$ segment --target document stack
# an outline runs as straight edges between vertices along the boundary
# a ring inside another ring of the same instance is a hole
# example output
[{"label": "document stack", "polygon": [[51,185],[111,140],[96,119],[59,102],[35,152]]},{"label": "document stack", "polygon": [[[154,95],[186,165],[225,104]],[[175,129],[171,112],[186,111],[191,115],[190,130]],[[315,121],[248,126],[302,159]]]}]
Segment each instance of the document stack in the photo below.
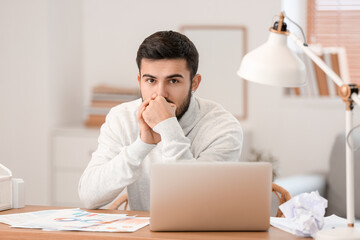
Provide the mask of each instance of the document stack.
[{"label": "document stack", "polygon": [[87,119],[85,125],[88,127],[100,127],[105,121],[106,116],[110,110],[112,108],[116,106],[125,102],[132,101],[140,98],[140,93],[138,89],[123,88],[115,87],[104,85],[100,85],[93,88],[91,103],[90,107],[88,107],[87,111]]}]

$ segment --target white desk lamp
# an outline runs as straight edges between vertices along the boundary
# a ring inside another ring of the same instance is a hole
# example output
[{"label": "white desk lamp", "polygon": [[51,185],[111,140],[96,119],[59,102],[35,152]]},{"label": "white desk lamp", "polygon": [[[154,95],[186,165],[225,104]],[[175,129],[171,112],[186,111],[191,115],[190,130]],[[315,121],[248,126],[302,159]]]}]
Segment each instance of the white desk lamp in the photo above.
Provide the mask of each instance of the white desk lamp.
[{"label": "white desk lamp", "polygon": [[[279,19],[270,30],[270,35],[267,42],[244,56],[237,74],[244,79],[263,84],[284,87],[298,87],[304,85],[306,82],[305,64],[287,47],[287,37],[289,36],[304,52],[309,57],[326,73],[328,77],[336,83],[339,87],[339,95],[346,104],[346,137],[353,127],[352,117],[352,111],[354,102],[360,106],[360,100],[358,96],[358,86],[354,84],[350,84],[346,83],[309,48],[306,43],[302,41],[295,35],[289,32],[284,21],[284,13],[282,12]],[[355,210],[354,205],[354,154],[347,142],[346,144],[346,194],[347,216],[348,227],[328,230],[321,230],[316,235],[316,239],[360,239],[360,230],[354,227],[354,223],[355,219],[354,214]],[[350,137],[348,141],[353,141]]]}]

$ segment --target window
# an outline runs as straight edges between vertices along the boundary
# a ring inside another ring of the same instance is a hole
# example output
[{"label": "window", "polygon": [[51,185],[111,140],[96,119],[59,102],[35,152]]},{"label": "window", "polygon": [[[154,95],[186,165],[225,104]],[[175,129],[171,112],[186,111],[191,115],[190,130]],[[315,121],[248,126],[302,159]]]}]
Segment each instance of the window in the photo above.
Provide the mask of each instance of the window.
[{"label": "window", "polygon": [[324,47],[344,47],[346,51],[350,77],[351,82],[360,84],[360,0],[308,0],[307,39],[310,44],[320,44]]}]

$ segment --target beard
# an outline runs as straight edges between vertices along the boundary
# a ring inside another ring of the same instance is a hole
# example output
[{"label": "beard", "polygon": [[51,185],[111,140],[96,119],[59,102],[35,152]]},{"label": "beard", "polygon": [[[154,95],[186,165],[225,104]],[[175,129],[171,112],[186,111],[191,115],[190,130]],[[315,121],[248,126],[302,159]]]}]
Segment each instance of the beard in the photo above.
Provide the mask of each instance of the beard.
[{"label": "beard", "polygon": [[[181,119],[188,109],[190,104],[191,98],[191,86],[186,97],[185,96],[185,100],[181,103],[179,107],[176,108],[176,110],[175,114],[177,118],[178,122]],[[172,103],[173,103],[172,101],[166,98],[165,98],[167,102]]]}]

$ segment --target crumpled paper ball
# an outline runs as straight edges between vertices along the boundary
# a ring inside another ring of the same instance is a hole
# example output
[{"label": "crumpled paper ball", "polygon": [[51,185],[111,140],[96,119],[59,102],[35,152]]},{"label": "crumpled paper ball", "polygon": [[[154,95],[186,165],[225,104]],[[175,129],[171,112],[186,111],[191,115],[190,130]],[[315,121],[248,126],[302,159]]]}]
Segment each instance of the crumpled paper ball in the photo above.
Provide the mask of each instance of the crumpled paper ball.
[{"label": "crumpled paper ball", "polygon": [[283,213],[286,219],[290,221],[289,224],[291,224],[293,233],[299,236],[307,237],[311,236],[314,237],[316,232],[322,229],[324,222],[325,209],[327,208],[328,202],[325,198],[321,197],[317,191],[309,193],[303,193],[296,196],[291,199],[280,206],[279,207]]}]

